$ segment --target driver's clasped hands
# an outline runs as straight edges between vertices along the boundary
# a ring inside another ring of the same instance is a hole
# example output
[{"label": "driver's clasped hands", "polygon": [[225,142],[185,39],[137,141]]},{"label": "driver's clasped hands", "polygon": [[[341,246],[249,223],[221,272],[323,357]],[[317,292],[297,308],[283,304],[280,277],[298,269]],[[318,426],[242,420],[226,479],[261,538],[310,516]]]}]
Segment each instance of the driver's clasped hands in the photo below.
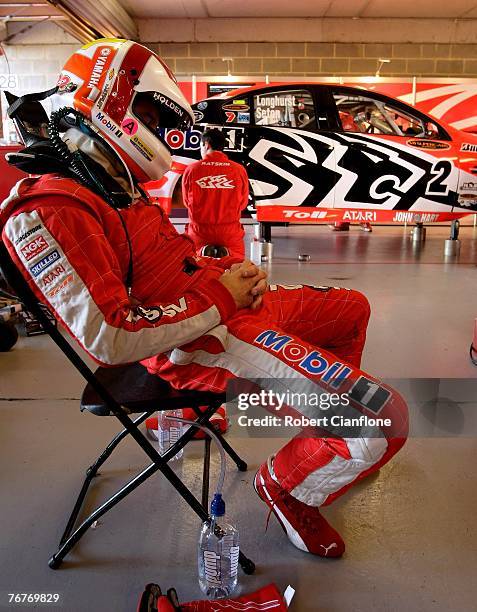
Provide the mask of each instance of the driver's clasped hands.
[{"label": "driver's clasped hands", "polygon": [[235,264],[221,276],[219,280],[228,290],[234,299],[238,309],[249,307],[255,309],[261,304],[263,295],[268,288],[267,277],[267,273],[259,268],[249,260],[245,260],[244,262]]}]

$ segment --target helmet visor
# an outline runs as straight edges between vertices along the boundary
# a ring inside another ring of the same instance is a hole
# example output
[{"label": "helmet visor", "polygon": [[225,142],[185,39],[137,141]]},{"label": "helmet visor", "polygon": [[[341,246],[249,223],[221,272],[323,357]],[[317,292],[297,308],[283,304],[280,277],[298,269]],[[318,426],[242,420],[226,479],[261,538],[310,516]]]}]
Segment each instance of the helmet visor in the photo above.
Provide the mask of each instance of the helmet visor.
[{"label": "helmet visor", "polygon": [[156,136],[158,136],[158,130],[162,128],[173,129],[184,131],[188,130],[192,125],[192,119],[187,111],[171,99],[161,93],[147,91],[149,92],[137,92],[133,99],[132,108],[133,114]]}]

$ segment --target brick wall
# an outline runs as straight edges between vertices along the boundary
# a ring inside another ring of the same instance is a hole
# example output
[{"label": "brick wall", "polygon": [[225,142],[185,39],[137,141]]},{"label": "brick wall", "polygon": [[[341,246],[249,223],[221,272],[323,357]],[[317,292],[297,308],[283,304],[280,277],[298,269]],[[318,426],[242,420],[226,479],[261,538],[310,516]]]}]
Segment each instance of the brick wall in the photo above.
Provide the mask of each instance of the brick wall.
[{"label": "brick wall", "polygon": [[381,76],[468,77],[477,76],[477,44],[413,43],[344,43],[322,42],[250,42],[146,43],[149,47],[159,53],[177,75],[222,75],[227,73],[227,62],[222,61],[223,56],[233,58],[230,68],[233,75],[320,76],[374,75],[379,57],[393,60],[388,64],[384,64],[380,72]]},{"label": "brick wall", "polygon": [[80,45],[74,44],[38,45],[4,45],[6,56],[0,56],[0,73],[10,73],[18,76],[18,89],[13,92],[17,95],[34,91],[40,91],[52,87],[56,84],[61,69],[68,58]]}]

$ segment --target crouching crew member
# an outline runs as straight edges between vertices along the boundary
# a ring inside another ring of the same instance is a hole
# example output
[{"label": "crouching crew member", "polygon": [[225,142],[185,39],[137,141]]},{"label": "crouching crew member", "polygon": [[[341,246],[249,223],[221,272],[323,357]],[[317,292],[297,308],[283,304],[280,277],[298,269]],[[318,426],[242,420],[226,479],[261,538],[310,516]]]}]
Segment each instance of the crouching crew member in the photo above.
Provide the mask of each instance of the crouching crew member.
[{"label": "crouching crew member", "polygon": [[203,133],[201,141],[201,160],[189,165],[184,172],[182,183],[183,201],[189,212],[190,221],[186,233],[193,239],[196,249],[204,255],[219,256],[229,255],[244,259],[244,231],[240,222],[241,212],[248,204],[248,179],[246,171],[243,166],[230,160],[223,151],[226,140],[224,134],[219,129],[210,129]]}]

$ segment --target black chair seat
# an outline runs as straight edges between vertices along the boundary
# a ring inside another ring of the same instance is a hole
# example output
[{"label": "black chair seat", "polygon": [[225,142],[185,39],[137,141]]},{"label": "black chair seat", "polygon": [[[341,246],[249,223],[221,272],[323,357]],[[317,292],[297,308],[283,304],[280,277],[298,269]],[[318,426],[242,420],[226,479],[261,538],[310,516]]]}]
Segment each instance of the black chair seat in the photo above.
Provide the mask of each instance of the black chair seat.
[{"label": "black chair seat", "polygon": [[[160,410],[171,410],[195,406],[204,406],[217,401],[225,402],[225,394],[219,394],[208,392],[177,390],[170,386],[169,383],[157,376],[149,374],[146,368],[139,363],[109,368],[100,367],[95,372],[96,379],[107,389],[114,399],[131,413],[135,413]],[[110,409],[89,382],[82,393],[80,411],[87,411],[98,416],[112,416]]]}]

